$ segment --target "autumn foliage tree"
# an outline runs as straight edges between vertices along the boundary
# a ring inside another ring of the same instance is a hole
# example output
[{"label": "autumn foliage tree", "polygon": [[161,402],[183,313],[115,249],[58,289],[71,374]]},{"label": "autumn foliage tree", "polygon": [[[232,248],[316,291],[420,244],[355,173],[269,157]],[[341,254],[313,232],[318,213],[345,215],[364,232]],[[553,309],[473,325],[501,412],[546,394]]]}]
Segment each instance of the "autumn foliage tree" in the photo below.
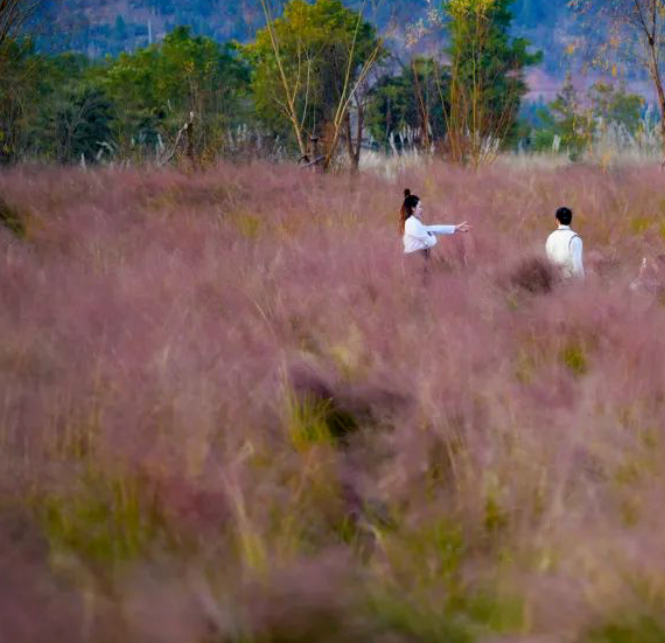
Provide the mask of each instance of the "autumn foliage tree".
[{"label": "autumn foliage tree", "polygon": [[626,56],[631,62],[640,66],[648,74],[656,94],[661,115],[661,130],[665,153],[665,79],[664,74],[665,0],[570,0],[570,5],[587,25],[590,34],[598,33],[598,26],[605,27],[611,35],[600,40],[593,49],[596,55],[594,61],[601,65],[607,64],[615,54]]}]

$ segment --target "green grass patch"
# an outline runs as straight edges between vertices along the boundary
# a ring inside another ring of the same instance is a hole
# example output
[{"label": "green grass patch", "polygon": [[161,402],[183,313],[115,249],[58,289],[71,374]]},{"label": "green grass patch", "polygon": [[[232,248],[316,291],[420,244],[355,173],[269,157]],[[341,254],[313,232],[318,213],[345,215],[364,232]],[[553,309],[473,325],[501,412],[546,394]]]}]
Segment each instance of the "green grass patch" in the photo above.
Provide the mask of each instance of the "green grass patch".
[{"label": "green grass patch", "polygon": [[0,225],[7,229],[18,238],[23,239],[27,237],[27,216],[17,208],[11,205],[0,195]]},{"label": "green grass patch", "polygon": [[65,492],[47,494],[37,499],[35,505],[52,551],[73,553],[87,562],[107,567],[147,555],[153,545],[165,532],[165,524],[155,498],[147,497],[143,483],[131,475],[110,476],[105,474],[90,472],[81,477],[74,488]]},{"label": "green grass patch", "polygon": [[596,629],[592,630],[582,639],[583,643],[665,643],[665,628],[661,622],[650,616],[642,615],[610,622]]},{"label": "green grass patch", "polygon": [[629,225],[631,233],[637,235],[642,234],[649,230],[654,223],[653,219],[649,217],[643,216],[636,216],[631,219]]},{"label": "green grass patch", "polygon": [[243,213],[237,217],[236,222],[239,232],[244,238],[252,240],[258,238],[262,228],[262,220],[253,215]]},{"label": "green grass patch", "polygon": [[405,635],[409,641],[416,641],[420,643],[471,643],[475,638],[471,624],[460,615],[456,616],[451,614],[446,607],[446,598],[442,595],[440,605],[429,605],[423,601],[414,602],[402,593],[392,592],[373,596],[370,605],[371,618],[376,621],[379,628],[395,634]]},{"label": "green grass patch", "polygon": [[328,417],[331,407],[331,401],[315,399],[311,396],[300,397],[291,391],[287,397],[287,428],[290,440],[295,449],[299,451],[306,451],[315,445],[330,445],[334,443],[333,437],[328,424]]},{"label": "green grass patch", "polygon": [[562,349],[559,355],[560,362],[575,376],[582,376],[586,374],[589,368],[586,348],[582,343],[576,342],[570,342]]},{"label": "green grass patch", "polygon": [[333,399],[321,399],[311,395],[298,395],[291,390],[287,396],[286,424],[290,440],[295,449],[302,452],[307,450],[316,445],[335,445],[343,442],[351,434],[357,431],[359,427],[355,417],[349,412],[336,406]]}]

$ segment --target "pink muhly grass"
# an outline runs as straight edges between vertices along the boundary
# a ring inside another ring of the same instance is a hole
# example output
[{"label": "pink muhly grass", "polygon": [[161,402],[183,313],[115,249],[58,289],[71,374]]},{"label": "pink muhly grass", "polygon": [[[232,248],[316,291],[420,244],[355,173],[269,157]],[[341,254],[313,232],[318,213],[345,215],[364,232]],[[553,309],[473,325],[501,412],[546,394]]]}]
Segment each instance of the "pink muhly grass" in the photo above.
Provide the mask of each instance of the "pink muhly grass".
[{"label": "pink muhly grass", "polygon": [[[225,165],[199,175],[144,171],[15,170],[0,175],[0,195],[25,218],[26,239],[0,229],[0,387],[1,501],[43,545],[40,552],[1,562],[18,575],[25,567],[64,608],[51,621],[67,635],[169,641],[167,630],[198,641],[214,635],[229,640],[489,640],[495,636],[577,638],[611,629],[615,613],[658,621],[665,597],[651,562],[660,558],[664,402],[665,311],[655,296],[629,290],[643,256],[659,255],[663,240],[659,168],[642,167],[609,174],[590,167],[530,173],[497,167],[474,174],[438,164],[401,176],[399,186],[369,174],[353,180],[258,164],[244,167]],[[473,234],[440,239],[426,280],[402,256],[396,216],[405,185],[424,200],[428,222],[472,222]],[[543,247],[558,205],[575,210],[574,226],[584,238],[589,276],[585,285],[559,281],[543,258]],[[29,584],[5,629],[18,641],[39,640],[39,632],[16,621],[41,605],[38,588]],[[345,623],[336,635],[320,621]],[[84,624],[72,614],[86,600]],[[155,592],[153,617],[141,615]],[[70,578],[67,593],[58,589],[61,578]],[[14,537],[0,522],[0,539]]]}]

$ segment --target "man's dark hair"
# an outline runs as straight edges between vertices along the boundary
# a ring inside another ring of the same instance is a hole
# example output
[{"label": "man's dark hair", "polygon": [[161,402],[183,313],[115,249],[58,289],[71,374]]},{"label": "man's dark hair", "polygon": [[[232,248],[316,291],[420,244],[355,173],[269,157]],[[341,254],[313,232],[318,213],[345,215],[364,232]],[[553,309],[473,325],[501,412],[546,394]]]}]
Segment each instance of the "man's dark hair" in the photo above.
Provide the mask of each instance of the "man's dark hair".
[{"label": "man's dark hair", "polygon": [[561,225],[570,225],[572,221],[573,215],[573,211],[566,207],[560,207],[556,212],[556,218]]}]

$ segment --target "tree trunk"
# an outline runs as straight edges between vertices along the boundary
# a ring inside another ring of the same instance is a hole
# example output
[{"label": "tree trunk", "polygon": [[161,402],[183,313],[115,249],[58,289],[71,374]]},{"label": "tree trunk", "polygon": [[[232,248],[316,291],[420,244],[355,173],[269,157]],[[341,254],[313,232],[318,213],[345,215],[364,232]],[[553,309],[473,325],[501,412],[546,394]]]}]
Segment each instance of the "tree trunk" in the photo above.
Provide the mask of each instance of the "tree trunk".
[{"label": "tree trunk", "polygon": [[664,165],[665,163],[665,96],[659,96],[659,101],[661,116],[661,134],[662,142],[663,160]]},{"label": "tree trunk", "polygon": [[359,102],[358,105],[358,118],[357,125],[356,148],[352,168],[354,172],[358,172],[359,168],[361,154],[364,129],[364,108],[363,104]]},{"label": "tree trunk", "polygon": [[662,80],[658,74],[654,74],[654,81],[657,93],[661,118],[661,131],[663,151],[664,161],[665,163],[665,91]]},{"label": "tree trunk", "polygon": [[658,53],[655,46],[655,43],[651,42],[650,43],[649,51],[650,49],[650,72],[656,90],[661,117],[661,131],[664,160],[665,164],[665,90],[660,73],[658,61]]},{"label": "tree trunk", "polygon": [[301,158],[304,158],[307,154],[308,149],[297,116],[292,115],[289,120],[291,120],[298,145],[301,154]]},{"label": "tree trunk", "polygon": [[364,108],[362,104],[358,102],[358,119],[356,125],[356,134],[355,141],[352,131],[350,114],[348,111],[345,120],[346,130],[347,150],[351,166],[352,173],[357,173],[359,169],[361,150],[364,128]]},{"label": "tree trunk", "polygon": [[345,119],[346,137],[347,147],[347,151],[349,159],[353,168],[353,161],[355,154],[353,143],[353,137],[352,133],[350,113],[347,113]]},{"label": "tree trunk", "polygon": [[192,117],[190,117],[190,121],[188,124],[186,131],[186,157],[187,157],[192,169],[196,169],[197,165],[195,151],[194,128],[194,121]]},{"label": "tree trunk", "polygon": [[414,79],[414,85],[416,93],[416,97],[420,113],[421,129],[421,139],[423,148],[428,152],[430,148],[429,133],[429,114],[422,93],[415,60],[412,63],[412,71]]}]

